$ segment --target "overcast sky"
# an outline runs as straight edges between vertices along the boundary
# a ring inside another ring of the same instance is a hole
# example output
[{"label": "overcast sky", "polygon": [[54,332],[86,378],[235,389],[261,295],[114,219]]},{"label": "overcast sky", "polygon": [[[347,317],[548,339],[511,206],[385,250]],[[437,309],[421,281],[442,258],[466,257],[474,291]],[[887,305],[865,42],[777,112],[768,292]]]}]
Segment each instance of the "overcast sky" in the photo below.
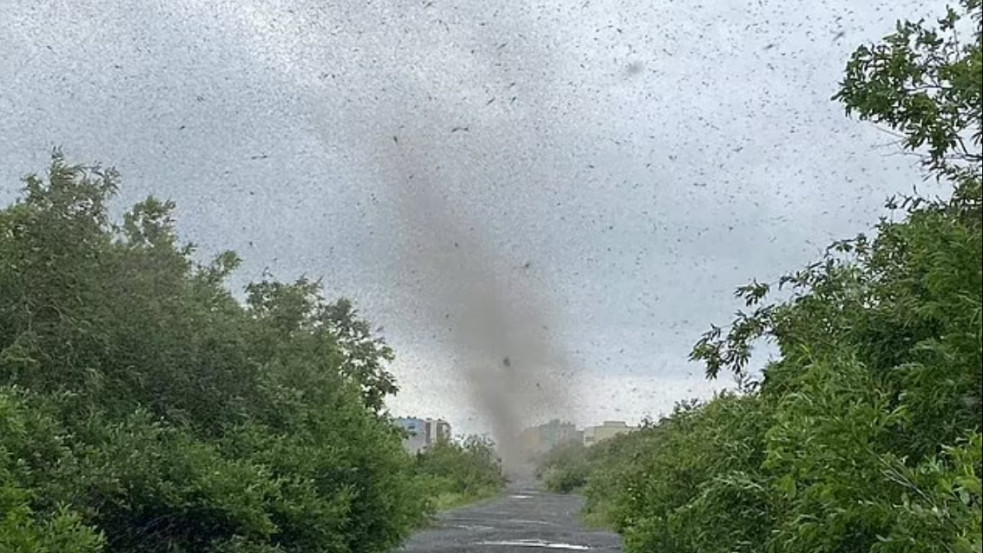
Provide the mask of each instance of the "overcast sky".
[{"label": "overcast sky", "polygon": [[869,229],[883,213],[884,198],[923,182],[910,157],[900,156],[886,133],[847,118],[831,99],[851,50],[890,32],[896,19],[940,14],[942,3],[909,1],[541,1],[537,2],[260,0],[2,1],[0,9],[0,204],[14,199],[21,175],[45,169],[50,148],[61,145],[71,161],[113,164],[124,174],[118,209],[152,194],[177,201],[177,226],[205,257],[232,248],[246,259],[231,285],[237,290],[269,269],[277,278],[322,277],[329,296],[350,296],[396,350],[401,394],[389,403],[395,413],[446,417],[460,431],[484,430],[488,421],[464,389],[461,352],[449,338],[458,306],[446,304],[450,276],[414,253],[452,248],[459,239],[419,230],[433,214],[404,202],[412,176],[425,180],[466,247],[480,249],[461,258],[503,284],[502,303],[536,301],[536,318],[566,361],[558,377],[567,379],[563,409],[537,405],[529,420],[559,412],[581,424],[659,414],[680,401],[732,383],[703,381],[702,367],[686,361],[690,346],[711,323],[726,323],[738,305],[731,291],[752,278],[767,281],[816,259],[827,242]]}]

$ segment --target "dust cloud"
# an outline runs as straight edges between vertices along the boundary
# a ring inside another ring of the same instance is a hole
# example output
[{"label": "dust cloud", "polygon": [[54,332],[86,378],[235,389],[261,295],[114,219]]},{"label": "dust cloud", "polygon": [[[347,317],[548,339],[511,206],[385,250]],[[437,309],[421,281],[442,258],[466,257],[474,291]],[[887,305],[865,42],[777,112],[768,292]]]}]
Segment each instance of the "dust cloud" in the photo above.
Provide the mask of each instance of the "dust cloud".
[{"label": "dust cloud", "polygon": [[554,317],[547,291],[541,290],[529,276],[532,261],[504,259],[504,252],[494,251],[482,229],[482,221],[466,220],[458,207],[464,200],[454,201],[448,191],[453,189],[437,169],[440,160],[428,151],[428,145],[392,141],[387,158],[400,218],[405,231],[400,262],[402,271],[415,273],[421,282],[419,302],[430,326],[447,330],[452,357],[458,363],[453,374],[466,387],[470,403],[488,422],[507,471],[517,475],[527,469],[518,436],[525,425],[553,416],[562,418],[570,413],[568,399],[575,371],[568,356],[551,335]]}]

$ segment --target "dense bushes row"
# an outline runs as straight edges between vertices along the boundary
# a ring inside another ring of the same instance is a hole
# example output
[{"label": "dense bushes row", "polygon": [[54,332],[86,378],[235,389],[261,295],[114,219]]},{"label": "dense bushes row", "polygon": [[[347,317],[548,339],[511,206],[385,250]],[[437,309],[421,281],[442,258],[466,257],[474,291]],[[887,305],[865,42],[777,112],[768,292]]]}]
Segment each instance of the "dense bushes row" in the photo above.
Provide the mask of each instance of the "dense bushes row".
[{"label": "dense bushes row", "polygon": [[267,280],[249,285],[245,303],[236,300],[222,283],[240,261],[229,251],[203,267],[192,260],[193,247],[179,244],[171,218],[172,204],[149,198],[113,223],[106,207],[117,186],[117,174],[99,168],[70,166],[56,153],[47,178],[28,176],[20,199],[0,212],[0,550],[21,553],[152,553],[371,552],[391,549],[433,512],[432,482],[419,473],[440,475],[440,469],[485,470],[489,467],[437,467],[414,459],[401,448],[401,433],[383,411],[383,399],[397,389],[385,366],[393,354],[346,301],[325,302],[318,283],[302,279],[291,284]]},{"label": "dense bushes row", "polygon": [[472,500],[489,496],[499,492],[505,484],[501,463],[494,450],[493,443],[487,439],[479,436],[469,436],[459,442],[443,439],[417,454],[416,461],[417,473],[428,490],[428,496],[434,499],[433,506],[438,510],[453,507]]},{"label": "dense bushes row", "polygon": [[897,441],[906,419],[901,410],[883,404],[884,390],[866,381],[865,370],[851,362],[810,368],[792,392],[774,395],[767,389],[747,394],[723,394],[706,403],[678,407],[672,415],[636,433],[614,439],[592,454],[586,489],[586,518],[610,525],[625,535],[627,551],[706,552],[760,551],[879,552],[979,552],[981,531],[980,492],[981,440],[979,430],[967,430],[966,437],[950,444],[940,443],[937,454],[909,459],[889,443]]},{"label": "dense bushes row", "polygon": [[[603,519],[625,535],[627,552],[696,553],[721,552],[822,553],[981,552],[981,377],[983,373],[983,217],[981,213],[981,81],[980,1],[966,0],[962,12],[950,11],[935,31],[918,24],[903,24],[882,45],[860,48],[851,60],[839,97],[850,111],[903,132],[905,149],[925,151],[926,170],[954,187],[950,199],[909,198],[893,207],[902,211],[896,221],[882,219],[873,238],[860,237],[834,244],[822,261],[780,279],[777,286],[787,291],[784,301],[766,303],[771,285],[756,282],[737,291],[749,307],[726,329],[713,327],[694,348],[693,357],[706,363],[710,377],[728,369],[740,377],[741,389],[706,402],[679,406],[673,414],[633,434],[605,443],[571,463],[573,474],[587,458],[587,513]],[[766,367],[759,381],[744,372],[754,341],[765,338],[777,345],[781,358]],[[954,29],[968,27],[971,42],[958,43]]]},{"label": "dense bushes row", "polygon": [[577,490],[586,484],[592,462],[598,449],[588,449],[581,441],[571,440],[559,443],[535,460],[536,465],[535,474],[536,478],[542,481],[547,490],[562,493],[567,493]]}]

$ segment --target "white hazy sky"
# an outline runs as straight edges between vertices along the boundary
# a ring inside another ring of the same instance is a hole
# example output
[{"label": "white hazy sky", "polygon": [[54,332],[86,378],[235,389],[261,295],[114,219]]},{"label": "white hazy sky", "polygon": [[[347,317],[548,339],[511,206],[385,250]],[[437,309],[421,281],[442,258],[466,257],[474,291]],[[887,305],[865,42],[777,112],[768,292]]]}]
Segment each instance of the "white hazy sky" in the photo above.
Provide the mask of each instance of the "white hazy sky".
[{"label": "white hazy sky", "polygon": [[710,323],[726,323],[738,305],[731,291],[752,278],[766,281],[815,259],[829,241],[867,230],[877,221],[885,197],[922,182],[911,158],[898,155],[886,133],[847,118],[831,99],[850,51],[891,31],[896,20],[941,14],[942,3],[910,1],[674,1],[594,0],[493,3],[472,1],[184,0],[3,0],[0,14],[0,204],[13,200],[22,174],[45,169],[50,148],[60,145],[72,161],[113,164],[124,174],[119,209],[150,194],[176,200],[179,230],[207,256],[233,248],[247,261],[231,285],[238,289],[268,268],[279,278],[323,277],[329,296],[349,295],[395,348],[402,392],[389,403],[395,413],[446,417],[460,431],[484,430],[488,425],[461,375],[462,359],[433,311],[455,314],[456,305],[436,305],[449,276],[415,269],[413,247],[451,247],[431,237],[408,237],[397,188],[407,182],[390,160],[409,155],[422,164],[463,236],[484,246],[484,270],[538,298],[550,339],[569,364],[553,376],[567,379],[564,406],[537,405],[525,415],[530,421],[558,414],[585,425],[603,419],[635,420],[670,410],[675,401],[708,394],[731,381],[705,382],[701,367],[686,360],[689,348]]}]

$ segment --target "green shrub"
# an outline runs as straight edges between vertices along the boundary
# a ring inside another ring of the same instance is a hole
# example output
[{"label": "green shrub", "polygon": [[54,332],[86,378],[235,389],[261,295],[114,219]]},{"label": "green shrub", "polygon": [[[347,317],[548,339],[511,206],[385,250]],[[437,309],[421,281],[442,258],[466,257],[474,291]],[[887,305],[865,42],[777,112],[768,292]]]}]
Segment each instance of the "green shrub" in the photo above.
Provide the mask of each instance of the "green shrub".
[{"label": "green shrub", "polygon": [[467,437],[460,442],[448,439],[443,439],[418,453],[416,457],[415,469],[427,490],[427,495],[432,498],[431,507],[439,509],[452,507],[495,494],[505,486],[505,480],[500,460],[495,453],[493,443],[484,437],[473,435]]},{"label": "green shrub", "polygon": [[102,551],[103,535],[90,525],[85,524],[81,515],[66,503],[54,503],[46,495],[44,485],[49,479],[62,477],[73,461],[71,453],[64,443],[68,436],[56,422],[39,409],[31,409],[21,391],[0,387],[0,551],[12,553],[96,553]]},{"label": "green shrub", "polygon": [[770,531],[766,503],[761,492],[761,478],[757,470],[764,458],[763,443],[769,417],[756,397],[725,394],[704,405],[693,404],[680,406],[673,414],[654,428],[626,438],[644,442],[635,461],[621,476],[622,493],[616,496],[609,508],[610,522],[624,534],[628,551],[755,551]]},{"label": "green shrub", "polygon": [[566,441],[558,444],[541,456],[537,463],[536,470],[536,477],[542,480],[546,488],[550,491],[561,493],[569,493],[582,487],[587,483],[587,479],[590,469],[588,462],[588,450],[580,441]]},{"label": "green shrub", "polygon": [[65,496],[84,497],[89,519],[106,534],[108,550],[138,553],[166,552],[178,545],[187,551],[207,551],[214,542],[236,536],[260,542],[268,541],[277,530],[266,510],[266,505],[277,489],[265,468],[246,459],[227,459],[215,445],[198,441],[188,432],[152,421],[148,414],[139,412],[119,423],[100,424],[93,432],[101,435],[79,448],[78,476],[68,486],[71,493]]}]

